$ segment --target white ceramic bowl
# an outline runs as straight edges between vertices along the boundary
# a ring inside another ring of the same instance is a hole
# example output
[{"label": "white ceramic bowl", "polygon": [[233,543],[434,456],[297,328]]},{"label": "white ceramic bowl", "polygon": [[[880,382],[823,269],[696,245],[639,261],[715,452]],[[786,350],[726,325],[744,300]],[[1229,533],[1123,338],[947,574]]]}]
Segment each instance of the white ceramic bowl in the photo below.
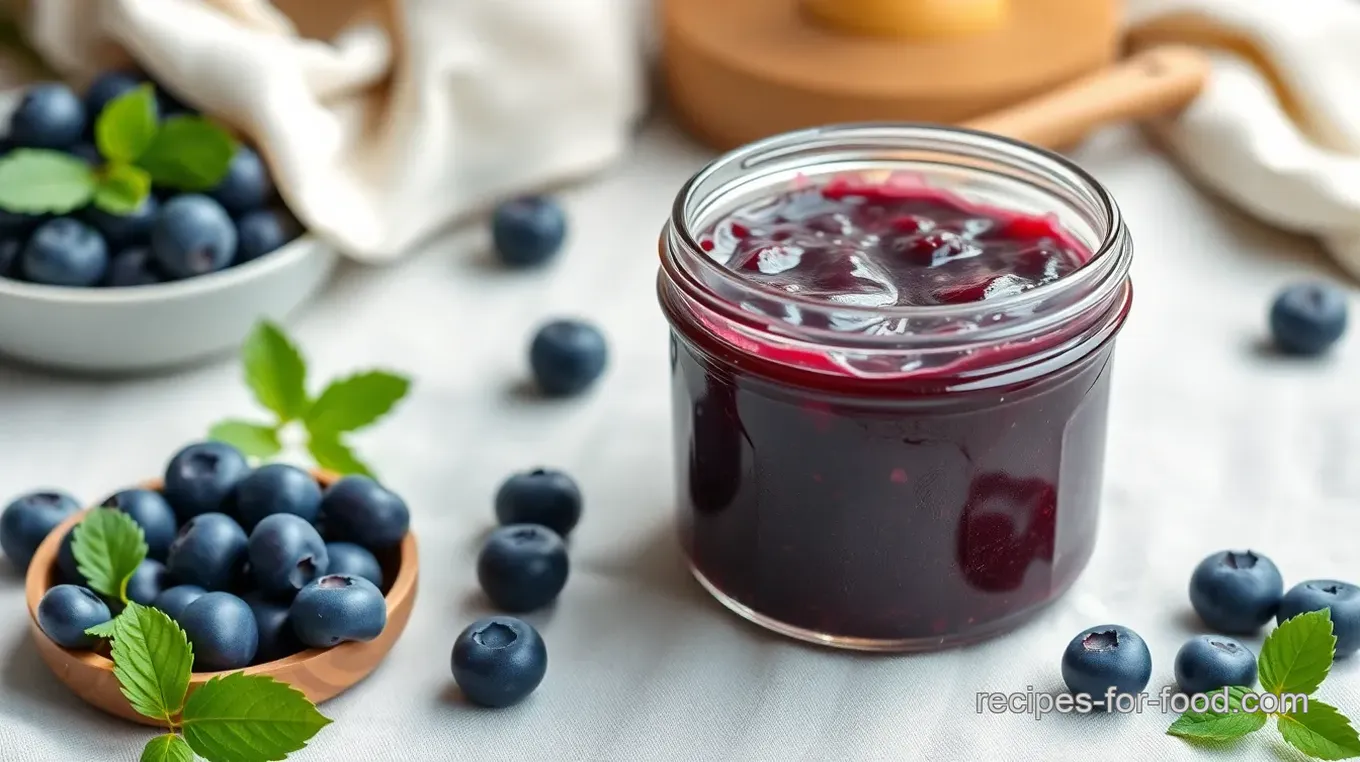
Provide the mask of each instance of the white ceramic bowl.
[{"label": "white ceramic bowl", "polygon": [[306,235],[252,262],[209,275],[169,283],[127,288],[72,288],[37,285],[0,278],[0,354],[43,367],[86,373],[138,373],[164,370],[205,360],[237,349],[261,317],[280,321],[313,297],[324,286],[338,259],[334,249]]}]

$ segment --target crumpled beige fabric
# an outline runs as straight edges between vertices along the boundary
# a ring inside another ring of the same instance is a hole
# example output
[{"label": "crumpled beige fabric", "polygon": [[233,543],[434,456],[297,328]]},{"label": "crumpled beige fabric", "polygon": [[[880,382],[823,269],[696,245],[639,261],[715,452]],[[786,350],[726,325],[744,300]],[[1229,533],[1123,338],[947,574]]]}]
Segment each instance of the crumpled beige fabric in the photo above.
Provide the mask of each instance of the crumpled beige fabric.
[{"label": "crumpled beige fabric", "polygon": [[388,261],[439,228],[502,197],[562,182],[602,168],[625,152],[644,102],[644,69],[636,5],[604,0],[324,0],[30,0],[26,22],[32,44],[58,72],[77,81],[130,58],[186,101],[236,126],[257,143],[269,160],[284,198],[309,228],[357,260]]}]

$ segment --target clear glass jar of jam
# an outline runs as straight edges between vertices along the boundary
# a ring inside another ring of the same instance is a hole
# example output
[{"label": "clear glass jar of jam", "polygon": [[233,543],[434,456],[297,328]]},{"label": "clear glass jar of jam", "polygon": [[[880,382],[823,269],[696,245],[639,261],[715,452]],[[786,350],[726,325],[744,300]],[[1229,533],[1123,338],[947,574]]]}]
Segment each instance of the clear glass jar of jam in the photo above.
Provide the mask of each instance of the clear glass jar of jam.
[{"label": "clear glass jar of jam", "polygon": [[722,156],[684,185],[661,239],[660,303],[670,322],[676,480],[681,541],[697,579],[726,606],[758,624],[797,638],[846,648],[892,651],[925,650],[976,641],[1013,628],[1064,592],[1083,569],[1094,547],[1101,486],[1113,347],[1131,304],[1130,237],[1112,197],[1090,175],[1060,156],[992,135],[924,125],[845,125],[780,135]]}]

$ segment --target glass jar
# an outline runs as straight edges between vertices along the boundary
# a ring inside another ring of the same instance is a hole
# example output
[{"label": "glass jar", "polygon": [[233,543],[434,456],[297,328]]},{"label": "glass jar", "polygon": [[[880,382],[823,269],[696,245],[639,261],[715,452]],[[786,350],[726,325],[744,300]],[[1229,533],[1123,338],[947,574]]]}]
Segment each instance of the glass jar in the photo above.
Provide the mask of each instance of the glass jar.
[{"label": "glass jar", "polygon": [[[977,641],[1015,627],[1067,590],[1085,566],[1096,539],[1113,347],[1131,304],[1131,241],[1115,202],[1091,175],[1059,156],[1000,137],[953,128],[896,124],[831,126],[776,136],[720,157],[683,186],[662,236],[658,296],[670,324],[676,482],[681,543],[697,579],[727,607],[762,626],[797,638],[844,648],[891,651],[925,650]],[[1072,273],[1022,293],[958,305],[864,307],[813,300],[746,279],[706,254],[699,235],[731,212],[796,188],[828,183],[849,173],[861,177],[908,175],[974,203],[1047,217],[1087,248],[1091,256]]]}]

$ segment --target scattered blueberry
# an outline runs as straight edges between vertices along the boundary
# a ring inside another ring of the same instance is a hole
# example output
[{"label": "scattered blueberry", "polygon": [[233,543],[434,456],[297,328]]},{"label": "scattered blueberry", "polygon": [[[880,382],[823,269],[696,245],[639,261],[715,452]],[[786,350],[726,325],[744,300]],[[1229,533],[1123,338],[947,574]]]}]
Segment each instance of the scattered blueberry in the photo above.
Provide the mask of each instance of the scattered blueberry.
[{"label": "scattered blueberry", "polygon": [[144,83],[144,79],[136,72],[116,71],[109,71],[100,75],[90,84],[85,93],[84,106],[91,122],[94,122],[108,104],[117,98],[131,91]]},{"label": "scattered blueberry", "polygon": [[133,247],[118,253],[112,258],[104,280],[101,285],[108,287],[131,287],[153,285],[163,281],[155,269],[147,247]]},{"label": "scattered blueberry", "polygon": [[530,624],[514,617],[496,616],[476,621],[464,630],[455,641],[451,660],[454,679],[466,698],[473,703],[492,708],[506,707],[522,701],[536,689],[546,675],[547,655],[545,644],[539,634]]},{"label": "scattered blueberry", "polygon": [[134,246],[143,246],[149,242],[153,225],[159,214],[160,204],[154,196],[148,195],[136,209],[127,214],[114,214],[94,206],[89,207],[81,212],[83,219],[97,230],[104,238],[111,249],[119,250]]},{"label": "scattered blueberry", "polygon": [[36,611],[39,627],[52,641],[65,648],[72,649],[90,649],[96,644],[98,638],[85,634],[85,630],[110,620],[112,615],[106,603],[89,589],[77,585],[63,584],[50,588],[42,597]]},{"label": "scattered blueberry", "polygon": [[152,227],[150,239],[152,255],[159,268],[170,277],[180,279],[202,275],[224,269],[233,262],[237,246],[236,227],[227,212],[214,200],[204,195],[186,194],[174,197],[162,205]]},{"label": "scattered blueberry", "polygon": [[249,147],[240,145],[231,160],[226,174],[220,183],[208,193],[231,215],[236,217],[261,208],[273,197],[274,186],[267,168],[258,153]]},{"label": "scattered blueberry", "polygon": [[479,583],[492,603],[504,611],[515,613],[534,611],[553,602],[565,586],[570,568],[565,545],[560,536],[545,527],[531,524],[518,524],[500,527],[491,533],[478,558],[477,571]]},{"label": "scattered blueberry", "polygon": [[290,603],[275,601],[257,591],[248,594],[243,598],[250,608],[256,621],[258,636],[258,647],[255,659],[256,664],[281,659],[304,650],[304,646],[298,639],[293,629],[290,618]]},{"label": "scattered blueberry", "polygon": [[357,576],[366,579],[381,589],[384,580],[381,567],[375,556],[365,548],[357,544],[345,542],[332,542],[326,544],[328,559],[327,573]]},{"label": "scattered blueberry", "polygon": [[350,475],[339,480],[324,493],[320,507],[320,515],[330,539],[356,543],[374,551],[393,547],[400,543],[409,529],[409,511],[403,499],[370,478],[359,475]]},{"label": "scattered blueberry", "polygon": [[500,524],[537,524],[549,528],[563,538],[567,537],[579,521],[582,511],[582,495],[574,480],[562,471],[540,468],[526,472],[514,474],[501,485],[495,497],[495,513]]},{"label": "scattered blueberry", "polygon": [[59,83],[47,83],[28,88],[11,117],[8,139],[16,146],[35,148],[58,149],[69,147],[81,139],[86,126],[86,111],[81,99],[68,87]]},{"label": "scattered blueberry", "polygon": [[130,489],[115,493],[102,503],[103,507],[116,508],[131,517],[143,529],[148,549],[148,557],[157,560],[164,560],[178,531],[178,523],[175,513],[163,496],[159,492],[143,489]]},{"label": "scattered blueberry", "polygon": [[322,537],[309,522],[295,515],[277,512],[262,519],[250,534],[248,542],[248,558],[252,576],[260,590],[267,594],[283,598],[290,598],[300,590],[326,573],[328,566],[328,554]]},{"label": "scattered blueberry", "polygon": [[1311,580],[1300,583],[1289,590],[1280,602],[1276,618],[1278,623],[1282,623],[1302,613],[1329,609],[1336,641],[1334,658],[1345,658],[1360,650],[1360,588],[1352,584],[1331,580]]},{"label": "scattered blueberry", "polygon": [[548,396],[570,396],[584,391],[603,373],[607,362],[607,345],[603,334],[591,324],[574,320],[558,320],[545,325],[537,331],[530,346],[529,359],[531,368],[539,389]]},{"label": "scattered blueberry", "polygon": [[178,621],[186,607],[191,603],[208,592],[204,588],[194,585],[177,585],[163,590],[155,599],[151,605],[163,612],[172,619]]},{"label": "scattered blueberry", "polygon": [[301,642],[312,647],[329,647],[345,641],[369,641],[377,637],[385,627],[387,618],[386,603],[379,589],[366,579],[351,575],[328,575],[320,578],[298,592],[290,610],[294,630]]},{"label": "scattered blueberry", "polygon": [[1150,678],[1152,665],[1150,652],[1144,640],[1130,629],[1117,625],[1103,625],[1083,631],[1069,643],[1062,658],[1062,676],[1071,694],[1087,693],[1095,703],[1103,703],[1109,690],[1113,688],[1116,694],[1136,694],[1146,687]]},{"label": "scattered blueberry", "polygon": [[1187,641],[1178,652],[1175,658],[1174,670],[1179,687],[1186,694],[1207,693],[1229,686],[1253,686],[1257,676],[1257,657],[1245,646],[1232,638],[1216,635],[1199,635]]},{"label": "scattered blueberry", "polygon": [[1343,335],[1347,326],[1347,296],[1337,287],[1321,282],[1308,282],[1289,286],[1277,295],[1270,311],[1270,327],[1276,343],[1283,351],[1293,354],[1309,356],[1322,354]]},{"label": "scattered blueberry", "polygon": [[14,279],[19,277],[19,261],[20,255],[25,245],[25,241],[18,238],[5,238],[0,240],[0,278],[9,278]]},{"label": "scattered blueberry", "polygon": [[24,495],[10,502],[0,514],[0,548],[13,565],[20,571],[26,570],[39,545],[55,527],[80,508],[79,502],[64,492],[45,490]]},{"label": "scattered blueberry", "polygon": [[169,549],[167,566],[177,582],[196,585],[209,590],[227,590],[238,580],[247,556],[247,535],[235,521],[222,513],[205,513],[189,519],[182,527]]},{"label": "scattered blueberry", "polygon": [[235,503],[236,513],[243,527],[250,531],[267,516],[283,513],[294,515],[313,523],[317,518],[322,496],[322,491],[315,478],[304,470],[290,465],[276,463],[262,466],[241,480],[236,487]]},{"label": "scattered blueberry", "polygon": [[215,671],[239,669],[249,665],[255,657],[259,641],[257,627],[252,609],[240,598],[227,592],[209,592],[199,597],[188,605],[177,620],[193,647],[195,671]]},{"label": "scattered blueberry", "polygon": [[302,232],[301,224],[287,211],[282,209],[262,209],[246,213],[237,220],[238,245],[235,264],[241,264],[258,258],[279,248],[297,238]]},{"label": "scattered blueberry", "polygon": [[204,513],[224,511],[228,497],[234,488],[250,471],[244,455],[230,445],[219,442],[204,442],[190,445],[180,450],[169,462],[164,479],[163,494],[182,521]]},{"label": "scattered blueberry", "polygon": [[104,276],[109,264],[108,248],[104,240],[95,229],[73,218],[59,217],[40,224],[27,242],[21,256],[21,267],[26,278],[36,283],[61,286],[83,287],[97,285]]},{"label": "scattered blueberry", "polygon": [[1189,593],[1192,606],[1204,622],[1216,631],[1234,634],[1250,634],[1257,631],[1273,617],[1283,592],[1283,579],[1275,564],[1266,556],[1247,551],[1222,551],[1205,558],[1195,569],[1190,580]]},{"label": "scattered blueberry", "polygon": [[67,149],[70,154],[81,159],[91,166],[96,167],[100,166],[104,163],[104,159],[94,144],[87,142],[80,142]]},{"label": "scattered blueberry", "polygon": [[562,208],[555,200],[544,197],[527,197],[506,202],[495,209],[492,222],[493,245],[501,260],[507,264],[521,267],[541,264],[554,256],[561,248],[566,235],[567,225],[566,216]]},{"label": "scattered blueberry", "polygon": [[166,566],[159,561],[148,558],[140,563],[128,581],[126,593],[129,600],[148,606],[152,605],[164,590],[172,586]]}]

